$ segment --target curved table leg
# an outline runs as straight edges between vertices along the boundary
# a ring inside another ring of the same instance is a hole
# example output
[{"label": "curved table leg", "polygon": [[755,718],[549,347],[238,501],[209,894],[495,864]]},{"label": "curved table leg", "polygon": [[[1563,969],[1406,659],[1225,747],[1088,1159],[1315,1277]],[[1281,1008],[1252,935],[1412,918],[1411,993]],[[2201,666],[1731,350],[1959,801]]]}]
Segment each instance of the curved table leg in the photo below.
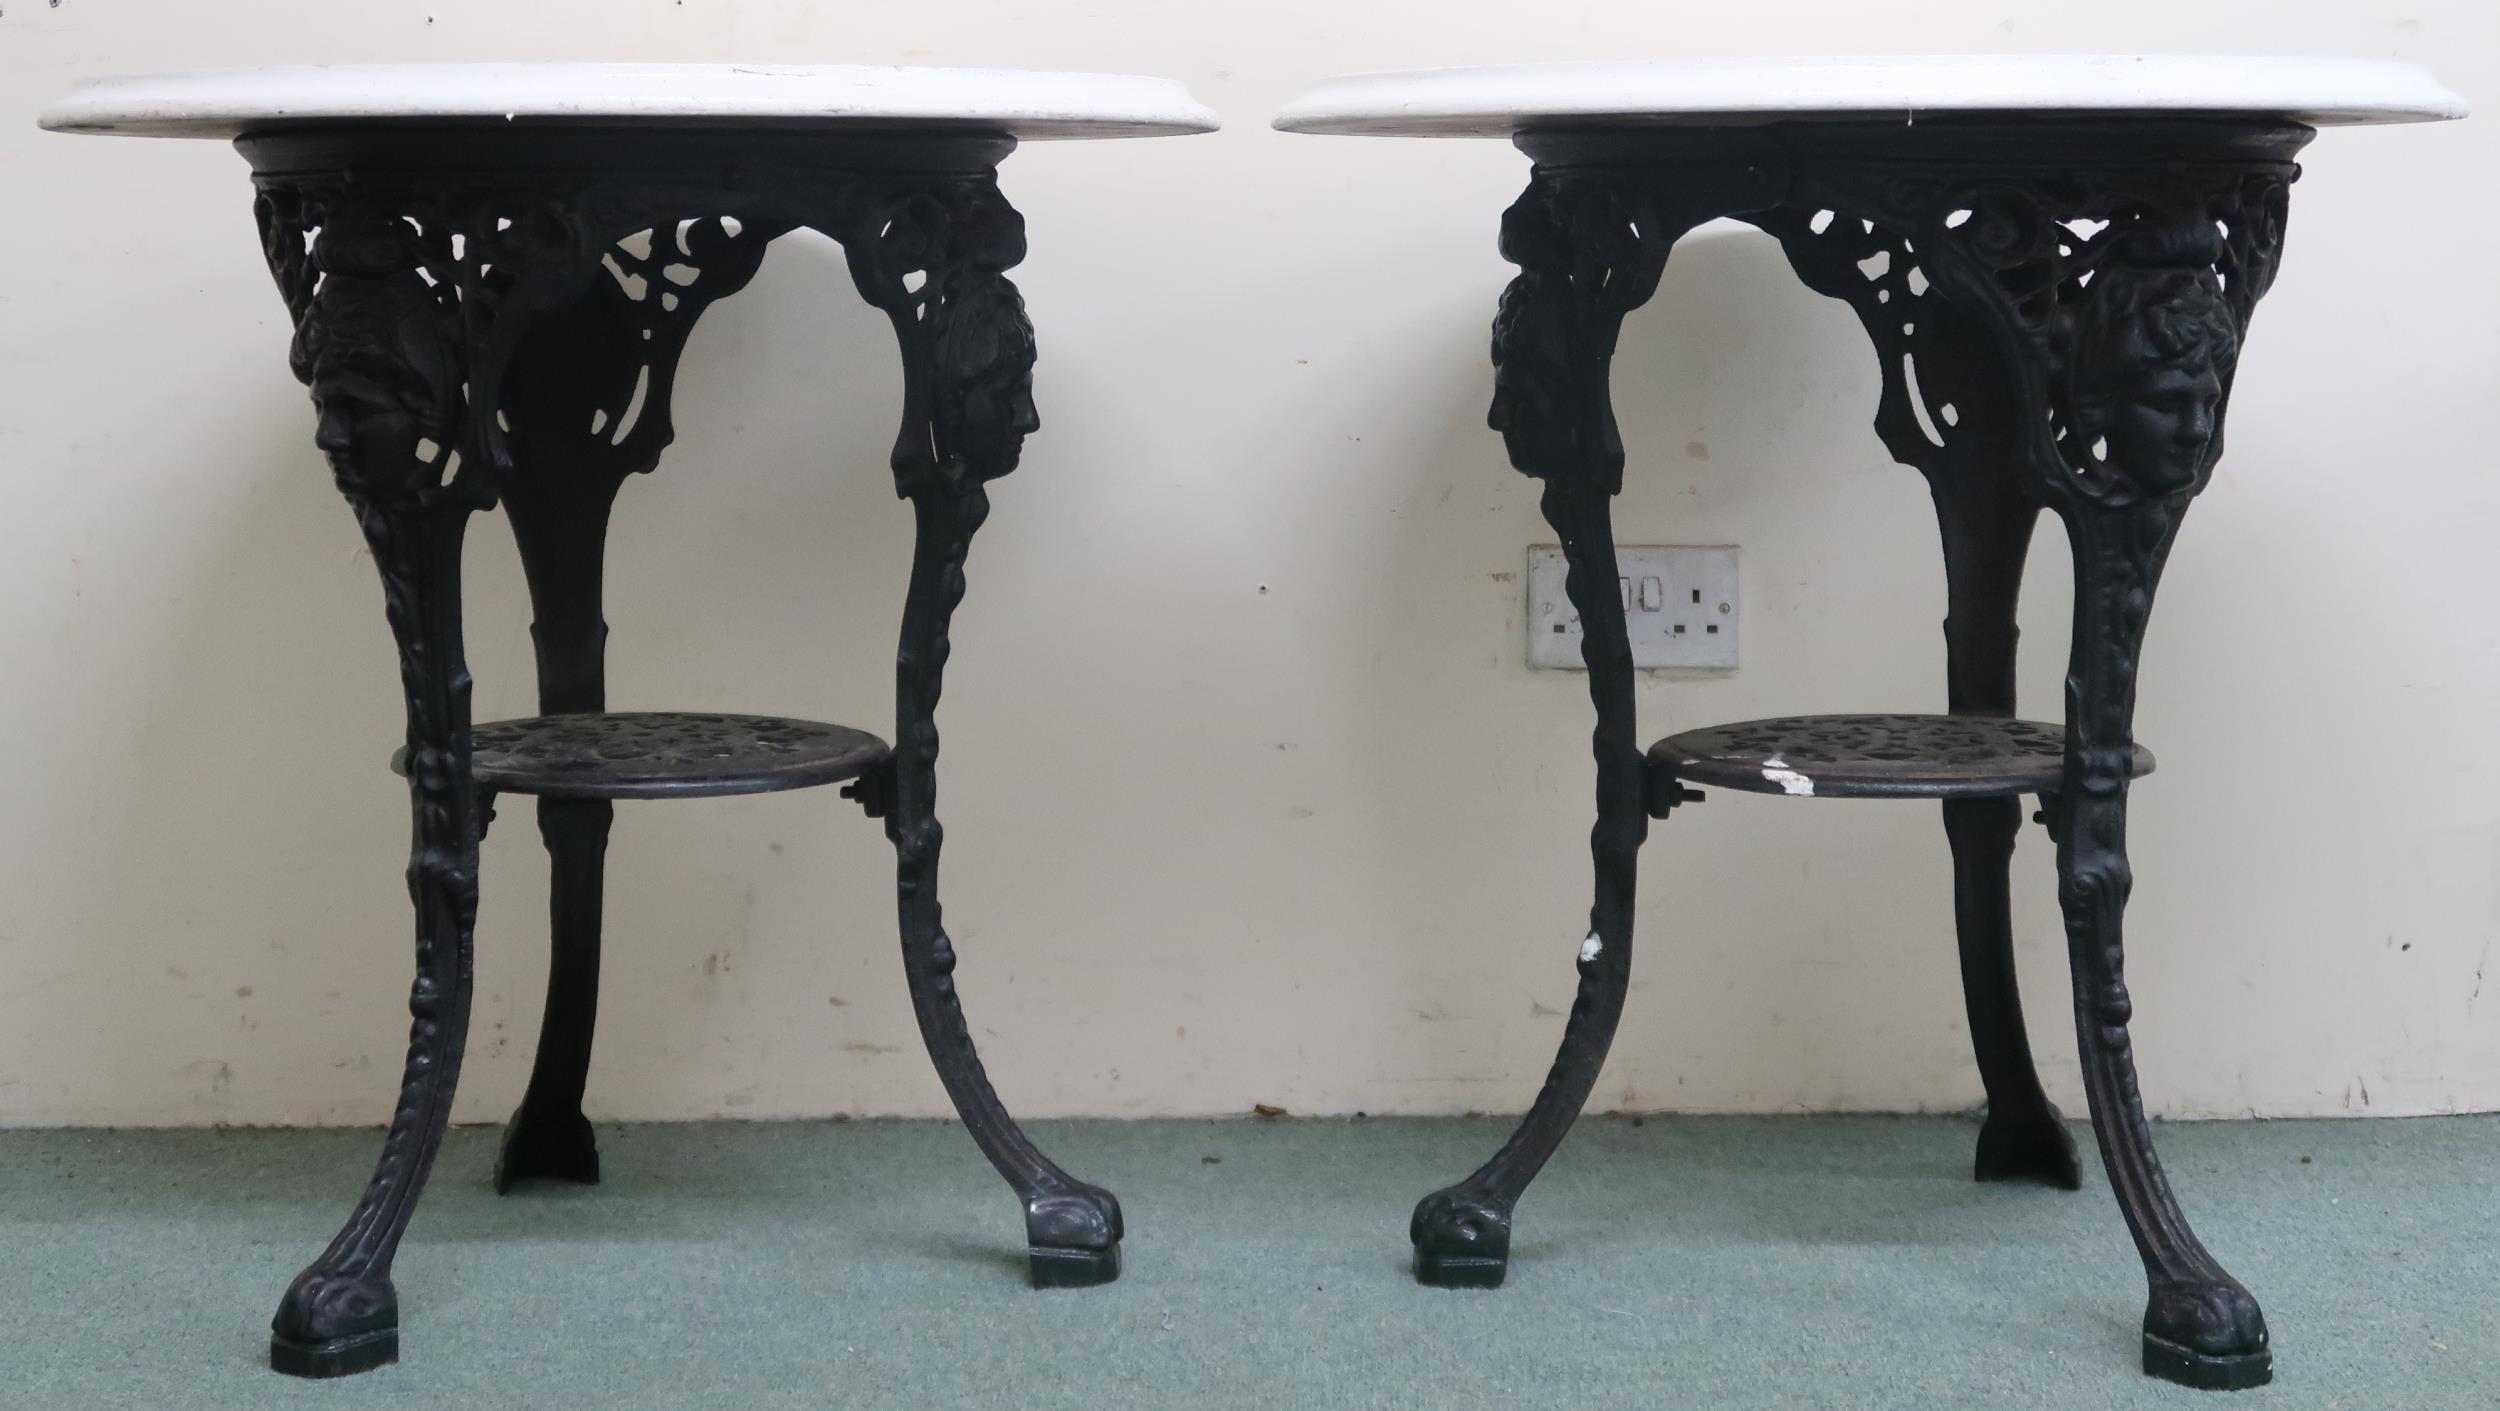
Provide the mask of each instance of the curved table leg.
[{"label": "curved table leg", "polygon": [[[1947,799],[1941,807],[1954,862],[1956,932],[1970,1034],[1988,1100],[1973,1167],[1976,1180],[2033,1180],[2070,1190],[2080,1188],[2081,1170],[2075,1139],[2042,1088],[2029,1046],[2011,942],[2010,862],[2023,817],[2019,798]],[[1945,551],[1949,606],[1946,625],[1950,709],[1952,713],[2013,717],[2015,697],[2016,609],[2022,566],[2039,509],[2006,487],[2003,476],[1991,481],[1936,481],[1936,498]]]},{"label": "curved table leg", "polygon": [[[2297,171],[2286,161],[2192,172],[2165,165],[2142,177],[2140,191],[2096,191],[2097,208],[2124,217],[2073,250],[2077,268],[2063,269],[2057,317],[2000,301],[2003,262],[2023,257],[2000,237],[2028,213],[2071,210],[2066,192],[2009,188],[1979,202],[1961,229],[1930,235],[1942,285],[1995,319],[2015,367],[2030,359],[2035,400],[2016,411],[2031,430],[2033,485],[2064,520],[2072,546],[2076,588],[2066,707],[2066,766],[2052,815],[2084,1080],[2102,1161],[2147,1273],[2142,1366],[2148,1373],[2198,1388],[2248,1388],[2271,1379],[2271,1337],[2258,1303],[2197,1239],[2156,1157],[2133,1061],[2121,922],[2133,880],[2126,839],[2138,663],[2159,576],[2188,506],[2209,481],[2222,447],[2222,424],[2242,336],[2279,260],[2288,184]],[[2295,150],[2306,129],[2283,140]]]},{"label": "curved table leg", "polygon": [[1421,1282],[1450,1287],[1496,1287],[1506,1275],[1513,1210],[1519,1197],[1561,1143],[1593,1088],[1623,1009],[1630,971],[1637,856],[1647,831],[1646,774],[1636,735],[1632,658],[1622,609],[1606,492],[1549,483],[1541,504],[1562,542],[1568,563],[1566,589],[1584,628],[1584,653],[1597,720],[1592,743],[1597,769],[1597,819],[1590,836],[1595,881],[1589,933],[1577,955],[1578,989],[1552,1069],[1522,1123],[1494,1156],[1465,1180],[1424,1197],[1409,1221],[1416,1276]]},{"label": "curved table leg", "polygon": [[345,1375],[397,1359],[397,1308],[389,1270],[447,1125],[469,1019],[480,809],[469,766],[470,682],[463,657],[459,566],[464,525],[483,494],[476,476],[449,479],[460,422],[454,405],[456,354],[431,335],[440,304],[416,272],[421,262],[404,227],[384,213],[338,211],[322,233],[316,257],[327,278],[298,327],[296,370],[311,384],[320,416],[318,439],[373,551],[398,652],[406,701],[408,772],[414,835],[407,877],[416,914],[412,1028],[399,1099],[371,1181],[351,1216],[323,1253],[293,1280],[272,1323],[271,1366],[312,1378]]},{"label": "curved table leg", "polygon": [[[521,334],[499,403],[517,470],[504,483],[504,503],[527,579],[533,610],[539,712],[547,715],[605,711],[603,557],[614,502],[627,477],[654,468],[673,435],[673,386],[685,342],[706,308],[743,288],[760,265],[775,227],[761,221],[735,235],[716,217],[655,220],[639,248],[619,241],[598,252],[606,271],[570,300],[539,312]],[[538,800],[538,825],[550,859],[550,969],[543,1021],[527,1093],[507,1124],[494,1172],[499,1193],[534,1179],[597,1183],[600,1170],[594,1129],[581,1112],[595,1032],[603,917],[604,855],[615,810],[607,800],[548,797]]]},{"label": "curved table leg", "polygon": [[1044,1155],[1006,1111],[980,1063],[955,986],[956,951],[943,927],[937,880],[943,832],[935,807],[939,704],[951,616],[966,591],[963,566],[971,538],[989,513],[985,483],[1013,469],[1025,435],[1038,427],[1029,392],[1034,343],[1019,295],[1004,273],[1025,251],[1021,219],[986,174],[896,189],[858,209],[836,230],[862,296],[890,314],[906,368],[904,425],[892,459],[899,491],[914,507],[915,549],[896,658],[897,735],[890,771],[856,794],[882,817],[897,854],[898,922],[908,983],[923,1042],[967,1130],[1024,1204],[1031,1280],[1036,1287],[1092,1285],[1116,1279],[1124,1227],[1119,1203],[1110,1192],[1069,1175]]},{"label": "curved table leg", "polygon": [[2270,1339],[2257,1303],[2195,1239],[2154,1154],[2132,1060],[2120,921],[2131,882],[2124,837],[2138,656],[2160,570],[2186,507],[2208,482],[2223,447],[2222,424],[2241,339],[2278,266],[2296,154],[2312,132],[2293,123],[2227,129],[2184,123],[2003,132],[2001,156],[1970,147],[1970,161],[1934,162],[1899,135],[1865,133],[1798,158],[1794,213],[1771,223],[1809,286],[1850,298],[1883,358],[1886,398],[1877,425],[1898,458],[1939,476],[1999,473],[2066,523],[2076,572],[2064,775],[2046,812],[2055,836],[2083,1070],[2098,1147],[2147,1272],[2144,1370],[2194,1387],[2251,1387],[2271,1377]]},{"label": "curved table leg", "polygon": [[2162,1170],[2142,1104],[2128,1028],[2133,1008],[2124,978],[2122,916],[2133,879],[2125,837],[2136,665],[2152,592],[2185,502],[2152,501],[2127,509],[2076,509],[2067,514],[2077,573],[2074,658],[2068,685],[2069,775],[2056,809],[2060,900],[2066,917],[2079,1048],[2095,1131],[2108,1176],[2146,1269],[2150,1295],[2143,1325],[2146,1372],[2198,1387],[2238,1389],[2271,1379],[2270,1336],[2258,1303],[2198,1241]]},{"label": "curved table leg", "polygon": [[[1884,223],[1795,205],[1744,217],[1780,241],[1797,275],[1810,289],[1849,302],[1876,347],[1884,383],[1874,426],[1895,459],[1918,468],[1928,481],[1939,518],[1948,582],[1947,644],[1949,709],[1956,714],[2012,717],[2015,703],[2016,602],[2039,506],[2022,481],[2020,392],[2008,381],[2005,351],[1989,338],[1985,321],[1926,289],[1921,259],[1899,215]],[[2081,1182],[2074,1139],[2042,1091],[2030,1054],[2012,956],[2009,867],[2022,816],[2017,798],[1948,799],[1941,807],[1954,862],[1956,929],[1969,1027],[1989,1104],[1973,1167],[1977,1180],[2032,1179],[2072,1189]],[[1809,170],[1816,197],[1844,204],[1856,173]],[[1820,184],[1837,174],[1843,183],[1826,191]]]},{"label": "curved table leg", "polygon": [[[600,1006],[600,913],[605,896],[606,837],[616,809],[603,798],[539,798],[536,829],[547,850],[547,999],[528,1087],[504,1128],[495,1159],[495,1192],[507,1193],[524,1181],[572,1181],[594,1187],[601,1173],[597,1135],[582,1112],[582,1093],[590,1084],[590,1044]],[[549,453],[530,457],[530,471],[505,487],[505,510],[530,588],[530,639],[537,649],[537,710],[544,716],[607,709],[607,625],[600,614],[600,580],[617,477],[573,458]],[[526,453],[552,437],[516,435]],[[532,404],[512,397],[528,431]]]},{"label": "curved table leg", "polygon": [[1649,821],[1645,764],[1636,736],[1634,678],[1611,532],[1609,502],[1620,486],[1625,458],[1610,400],[1609,369],[1623,318],[1653,293],[1675,240],[1708,217],[1767,203],[1780,178],[1762,150],[1712,149],[1693,164],[1660,171],[1579,165],[1590,154],[1559,138],[1550,149],[1529,148],[1539,163],[1525,192],[1503,216],[1501,250],[1520,270],[1503,296],[1492,343],[1496,391],[1491,417],[1517,469],[1544,482],[1540,508],[1560,538],[1568,562],[1567,593],[1582,622],[1584,659],[1595,713],[1596,819],[1590,836],[1595,890],[1588,935],[1578,953],[1579,988],[1555,1062],[1529,1111],[1504,1147],[1468,1178],[1423,1198],[1409,1222],[1419,1281],[1448,1286],[1496,1287],[1506,1276],[1514,1205],[1564,1137],[1594,1085],[1621,1014],[1630,971],[1636,865]]},{"label": "curved table leg", "polygon": [[1947,800],[1942,813],[1954,859],[1956,928],[1968,1024],[1988,1101],[1976,1146],[1973,1178],[1979,1181],[2029,1180],[2070,1191],[2081,1188],[2079,1148],[2059,1109],[2045,1096],[2029,1047],[2012,952],[2010,863],[2023,815],[2018,798]]},{"label": "curved table leg", "polygon": [[597,1185],[600,1172],[595,1130],[582,1112],[596,1020],[603,903],[603,864],[614,808],[604,799],[541,798],[536,806],[539,830],[550,859],[550,967],[542,1024],[530,1077],[523,1099],[506,1124],[492,1176],[497,1193],[508,1193],[524,1182],[545,1180]]},{"label": "curved table leg", "polygon": [[[537,800],[538,827],[550,859],[550,969],[542,1023],[528,1088],[504,1130],[493,1178],[499,1194],[533,1179],[597,1184],[600,1171],[595,1132],[582,1112],[596,1021],[604,886],[604,854],[614,813],[609,800],[550,798]],[[614,477],[547,459],[513,480],[504,497],[532,597],[541,714],[604,711],[604,647],[607,632],[601,610],[604,537],[617,482]]]}]

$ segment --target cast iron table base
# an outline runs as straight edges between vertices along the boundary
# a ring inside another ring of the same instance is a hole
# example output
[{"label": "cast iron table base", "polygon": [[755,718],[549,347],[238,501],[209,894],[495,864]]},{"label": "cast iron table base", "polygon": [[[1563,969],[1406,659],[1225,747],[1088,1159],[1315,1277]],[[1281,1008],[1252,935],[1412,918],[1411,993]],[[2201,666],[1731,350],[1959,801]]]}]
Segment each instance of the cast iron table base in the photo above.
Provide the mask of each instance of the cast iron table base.
[{"label": "cast iron table base", "polygon": [[[417,913],[413,1029],[398,1106],[370,1186],[335,1240],[290,1286],[273,1323],[272,1366],[301,1376],[342,1376],[396,1359],[399,1317],[389,1269],[446,1125],[469,1017],[479,841],[496,791],[534,795],[553,870],[551,978],[535,1067],[496,1164],[499,1191],[533,1179],[596,1182],[597,1148],[581,1109],[595,1012],[604,849],[614,800],[757,792],[837,782],[883,825],[897,852],[900,930],[911,997],[925,1044],[968,1131],[1023,1201],[1034,1285],[1087,1285],[1116,1277],[1123,1218],[1112,1194],[1062,1172],[1019,1130],[987,1082],[958,1002],[937,893],[936,709],[968,543],[988,513],[986,483],[1011,471],[1036,420],[1030,395],[1033,335],[1007,271],[1024,255],[1022,220],[998,190],[994,169],[1014,139],[980,132],[833,134],[619,126],[510,129],[491,123],[273,131],[239,140],[255,171],[263,246],[297,328],[292,363],[318,407],[318,440],[374,554],[402,664],[414,840],[408,878]],[[609,510],[626,477],[653,468],[671,438],[670,393],[676,363],[698,314],[749,281],[772,238],[804,226],[839,241],[860,294],[891,317],[904,362],[905,408],[891,466],[917,526],[896,662],[896,746],[843,726],[739,716],[610,714],[604,709],[602,563]],[[500,501],[509,511],[533,602],[541,717],[473,728],[460,625],[460,548],[467,517]]]},{"label": "cast iron table base", "polygon": [[[1504,1278],[1514,1206],[1586,1101],[1621,1013],[1629,974],[1636,858],[1651,820],[1696,797],[1688,781],[1794,795],[1940,798],[1955,867],[1957,929],[1971,1033],[1988,1100],[1974,1174],[2077,1187],[2074,1143],[2035,1075],[2014,981],[2007,874],[2024,792],[2039,792],[2056,851],[2085,1084],[2102,1159],[2148,1275],[2144,1369],[2193,1387],[2240,1388],[2269,1380],[2272,1354],[2260,1307],[2193,1234],[2157,1159],[2137,1087],[2120,921],[2131,880],[2124,833],[2129,781],[2151,765],[2131,737],[2138,653],[2159,572],[2188,504],[2211,477],[2240,338],[2276,270],[2295,155],[2313,133],[2300,123],[2223,118],[1954,116],[1917,121],[1532,132],[1517,138],[1537,168],[1503,225],[1503,253],[1520,268],[1494,326],[1494,424],[1518,469],[1543,482],[1542,509],[1564,546],[1596,715],[1595,903],[1564,1038],[1547,1082],[1511,1139],[1479,1171],[1420,1202],[1410,1226],[1421,1280],[1489,1288]],[[1877,348],[1884,381],[1875,427],[1894,457],[1926,475],[1938,511],[1947,568],[1948,717],[1820,717],[1689,732],[1642,756],[1608,510],[1625,462],[1608,394],[1609,365],[1622,319],[1650,297],[1677,238],[1719,216],[1748,222],[1777,238],[1806,285],[1850,304]],[[2014,721],[2015,598],[2036,518],[2057,513],[2071,540],[2077,586],[2063,726]]]}]

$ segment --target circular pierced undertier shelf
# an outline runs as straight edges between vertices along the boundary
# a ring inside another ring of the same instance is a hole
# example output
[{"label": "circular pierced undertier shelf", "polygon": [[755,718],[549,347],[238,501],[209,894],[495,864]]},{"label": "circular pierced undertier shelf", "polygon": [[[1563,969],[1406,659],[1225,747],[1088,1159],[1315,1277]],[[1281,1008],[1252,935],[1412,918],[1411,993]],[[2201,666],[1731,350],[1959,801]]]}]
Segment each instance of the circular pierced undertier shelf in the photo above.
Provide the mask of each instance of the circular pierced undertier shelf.
[{"label": "circular pierced undertier shelf", "polygon": [[[481,790],[552,797],[626,799],[754,794],[829,784],[857,778],[891,754],[885,741],[848,727],[794,719],[709,713],[617,712],[555,715],[478,724],[473,728],[472,773]],[[394,754],[393,769],[406,773],[406,750]]]},{"label": "circular pierced undertier shelf", "polygon": [[[1839,798],[1941,798],[2007,796],[2055,790],[2064,778],[2064,727],[2056,724],[1982,716],[1865,714],[1786,717],[1697,729],[1666,738],[1648,751],[1651,764],[1686,782],[1751,792]],[[2139,744],[2134,751],[2133,775],[2140,778],[2155,769],[2154,757]]]}]

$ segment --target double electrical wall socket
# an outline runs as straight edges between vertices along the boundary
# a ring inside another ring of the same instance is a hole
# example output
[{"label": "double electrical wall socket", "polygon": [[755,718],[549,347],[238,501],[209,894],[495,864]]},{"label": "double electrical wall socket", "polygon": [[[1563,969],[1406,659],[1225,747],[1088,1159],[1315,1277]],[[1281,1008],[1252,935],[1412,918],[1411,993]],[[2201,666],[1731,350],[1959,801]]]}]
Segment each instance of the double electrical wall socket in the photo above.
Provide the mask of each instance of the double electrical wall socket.
[{"label": "double electrical wall socket", "polygon": [[[1738,664],[1737,548],[1733,547],[1618,546],[1615,550],[1619,573],[1617,592],[1624,609],[1634,664],[1641,668],[1734,669]],[[1567,563],[1559,546],[1541,545],[1528,549],[1527,602],[1528,662],[1534,668],[1583,670],[1581,620],[1566,594]]]}]

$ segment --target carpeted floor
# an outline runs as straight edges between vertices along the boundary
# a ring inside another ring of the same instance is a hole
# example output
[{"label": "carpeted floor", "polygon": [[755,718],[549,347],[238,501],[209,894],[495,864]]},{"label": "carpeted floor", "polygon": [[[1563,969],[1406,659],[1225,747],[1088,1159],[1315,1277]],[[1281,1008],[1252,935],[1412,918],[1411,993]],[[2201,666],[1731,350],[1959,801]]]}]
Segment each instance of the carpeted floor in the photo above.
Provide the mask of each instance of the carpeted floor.
[{"label": "carpeted floor", "polygon": [[2097,1169],[2080,1194],[1969,1182],[1970,1124],[1947,1118],[1607,1119],[1585,1120],[1522,1206],[1509,1286],[1493,1293],[1428,1290],[1411,1281],[1404,1223],[1414,1198],[1486,1156],[1507,1125],[1482,1119],[1038,1123],[1045,1147],[1123,1196],[1131,1232],[1116,1286],[1039,1294],[1024,1287],[1018,1210],[959,1129],[939,1123],[698,1124],[605,1129],[603,1187],[490,1193],[491,1130],[455,1131],[398,1265],[404,1362],[345,1382],[298,1384],[262,1368],[267,1320],[287,1279],[326,1239],[365,1178],[374,1132],[0,1131],[0,1406],[56,1411],[90,1408],[741,1408],[1486,1408],[1809,1409],[2264,1407],[2404,1411],[2500,1406],[2500,1119],[2190,1124],[2161,1129],[2168,1166],[2203,1236],[2264,1303],[2277,1343],[2277,1383],[2259,1392],[2198,1394],[2146,1380],[2136,1369],[2143,1286],[2135,1256]]}]

